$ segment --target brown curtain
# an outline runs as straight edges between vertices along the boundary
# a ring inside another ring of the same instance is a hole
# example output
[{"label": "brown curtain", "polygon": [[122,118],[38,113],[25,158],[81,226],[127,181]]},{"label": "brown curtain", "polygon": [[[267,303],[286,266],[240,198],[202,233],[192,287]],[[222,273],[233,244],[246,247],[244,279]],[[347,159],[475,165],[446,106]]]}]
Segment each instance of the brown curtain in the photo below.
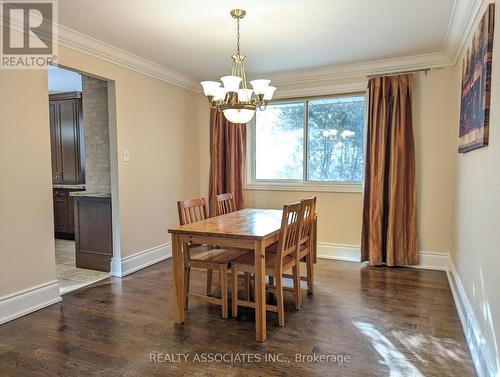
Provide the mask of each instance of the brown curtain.
[{"label": "brown curtain", "polygon": [[369,94],[368,123],[367,136],[362,237],[361,247],[362,261],[369,261],[371,265],[409,265],[418,264],[416,217],[415,155],[412,123],[412,75],[400,75],[388,77],[377,77],[370,80],[368,88]]},{"label": "brown curtain", "polygon": [[209,190],[210,212],[211,217],[215,215],[217,206],[216,201],[216,195],[229,192],[233,193],[236,209],[243,209],[243,191],[246,153],[246,124],[234,124],[227,121],[222,112],[212,108],[210,118],[210,173]]}]

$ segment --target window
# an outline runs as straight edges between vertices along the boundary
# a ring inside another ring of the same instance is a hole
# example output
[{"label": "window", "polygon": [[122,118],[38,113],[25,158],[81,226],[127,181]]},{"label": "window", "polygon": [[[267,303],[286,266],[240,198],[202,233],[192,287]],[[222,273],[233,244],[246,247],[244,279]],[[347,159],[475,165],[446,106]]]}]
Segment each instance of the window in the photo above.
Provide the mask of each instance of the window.
[{"label": "window", "polygon": [[308,100],[275,102],[268,106],[265,111],[257,111],[251,139],[253,147],[251,153],[250,185],[299,185],[304,186],[346,184],[359,186],[363,180],[364,160],[364,118],[365,96],[360,94]]},{"label": "window", "polygon": [[256,143],[256,180],[276,180],[280,179],[295,180],[301,180],[303,177],[304,147],[304,115],[305,107],[303,102],[299,103],[288,103],[272,105],[268,106],[264,112],[258,111],[256,115],[256,131],[255,135]]}]

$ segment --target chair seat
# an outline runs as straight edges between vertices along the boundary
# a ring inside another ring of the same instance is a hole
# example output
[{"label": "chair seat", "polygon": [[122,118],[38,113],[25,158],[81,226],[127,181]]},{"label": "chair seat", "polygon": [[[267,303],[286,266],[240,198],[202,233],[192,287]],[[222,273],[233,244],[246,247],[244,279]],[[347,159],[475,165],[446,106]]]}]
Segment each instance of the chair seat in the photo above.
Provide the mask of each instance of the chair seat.
[{"label": "chair seat", "polygon": [[[309,247],[304,245],[303,244],[299,252],[299,260],[303,261],[302,260],[309,254]],[[266,253],[277,253],[277,242],[266,247]]]},{"label": "chair seat", "polygon": [[[253,252],[249,252],[233,260],[232,265],[237,264],[240,271],[244,271],[253,272],[254,268],[255,260]],[[268,253],[266,248],[265,262],[266,270],[266,274],[275,276],[275,271],[277,254],[272,252]],[[295,264],[294,258],[288,255],[283,258],[283,271],[286,271],[292,268]]]},{"label": "chair seat", "polygon": [[190,261],[195,262],[199,262],[213,264],[229,264],[235,259],[247,253],[247,250],[239,249],[212,249],[198,252],[190,257]]},{"label": "chair seat", "polygon": [[209,250],[213,248],[214,247],[209,247],[208,245],[198,244],[188,244],[187,247],[188,248],[191,255],[193,255],[200,252]]}]

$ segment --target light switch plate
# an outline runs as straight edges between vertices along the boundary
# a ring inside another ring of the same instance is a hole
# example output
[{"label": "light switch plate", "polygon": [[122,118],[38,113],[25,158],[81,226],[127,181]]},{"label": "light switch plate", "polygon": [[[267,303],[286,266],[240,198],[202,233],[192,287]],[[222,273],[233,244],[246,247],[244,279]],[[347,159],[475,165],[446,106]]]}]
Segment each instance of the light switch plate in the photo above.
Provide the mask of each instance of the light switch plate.
[{"label": "light switch plate", "polygon": [[124,150],[123,155],[123,160],[124,162],[128,162],[129,160],[129,152],[128,150]]}]

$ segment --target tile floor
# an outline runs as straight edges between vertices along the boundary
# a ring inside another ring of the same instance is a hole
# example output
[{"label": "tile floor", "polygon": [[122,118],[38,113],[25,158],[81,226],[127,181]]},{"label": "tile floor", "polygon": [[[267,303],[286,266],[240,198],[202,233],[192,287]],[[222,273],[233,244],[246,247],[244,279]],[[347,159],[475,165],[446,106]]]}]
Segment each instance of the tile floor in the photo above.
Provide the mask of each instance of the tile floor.
[{"label": "tile floor", "polygon": [[75,260],[75,241],[57,239],[55,240],[56,258],[56,274],[60,289],[60,294],[64,294],[109,277],[108,273],[99,271],[77,268]]}]

